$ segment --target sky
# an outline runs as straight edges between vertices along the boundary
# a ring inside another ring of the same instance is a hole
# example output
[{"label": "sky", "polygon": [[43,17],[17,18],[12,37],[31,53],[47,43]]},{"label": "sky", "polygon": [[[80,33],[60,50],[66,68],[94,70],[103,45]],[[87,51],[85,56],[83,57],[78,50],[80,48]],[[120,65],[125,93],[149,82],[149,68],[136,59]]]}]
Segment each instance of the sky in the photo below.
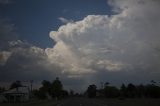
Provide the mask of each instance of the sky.
[{"label": "sky", "polygon": [[77,91],[82,91],[86,89],[89,84],[96,84],[99,88],[101,83],[109,82],[113,85],[119,85],[123,83],[129,83],[129,82],[138,84],[145,83],[149,83],[151,79],[160,82],[160,35],[159,37],[160,29],[160,5],[159,0],[102,0],[0,0],[0,82],[5,83],[17,80],[25,81],[34,80],[35,84],[43,80],[47,80],[51,81],[58,77],[60,78],[63,84],[65,89],[73,89]]}]

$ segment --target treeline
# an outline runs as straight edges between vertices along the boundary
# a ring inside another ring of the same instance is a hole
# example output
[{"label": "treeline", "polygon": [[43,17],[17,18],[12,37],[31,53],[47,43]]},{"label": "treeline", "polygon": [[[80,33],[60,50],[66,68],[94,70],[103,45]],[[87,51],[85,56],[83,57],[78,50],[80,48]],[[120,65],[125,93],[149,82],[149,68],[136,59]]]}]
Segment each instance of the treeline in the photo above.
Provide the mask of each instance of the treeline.
[{"label": "treeline", "polygon": [[67,91],[63,89],[63,86],[60,80],[58,79],[60,78],[56,78],[53,82],[48,82],[50,81],[44,80],[42,82],[42,87],[41,87],[37,90],[33,90],[32,92],[34,96],[35,96],[39,99],[51,99],[55,98],[56,99],[60,99],[65,97],[68,96],[68,92]]},{"label": "treeline", "polygon": [[[46,80],[43,80],[42,82],[42,86],[38,89],[32,90],[32,88],[30,89],[31,97],[41,99],[59,99],[64,98],[70,96],[87,96],[90,98],[98,97],[115,98],[152,98],[160,98],[160,86],[155,81],[151,80],[151,83],[145,85],[141,84],[139,85],[135,85],[131,83],[127,84],[122,84],[120,88],[113,86],[109,83],[107,82],[100,88],[102,89],[98,89],[96,85],[95,84],[89,85],[84,95],[76,93],[72,90],[71,89],[69,93],[68,91],[63,89],[63,85],[59,79],[60,78],[56,78],[55,80],[51,82]],[[23,87],[21,81],[16,81],[11,84],[9,89],[13,89],[19,87]],[[0,87],[0,93],[6,91],[4,87]]]},{"label": "treeline", "polygon": [[118,88],[114,86],[112,86],[108,83],[106,83],[102,89],[97,89],[96,85],[92,84],[94,85],[89,85],[89,86],[85,93],[89,98],[98,97],[115,98],[119,97],[122,98],[145,98],[143,97],[148,98],[160,98],[160,86],[156,85],[156,82],[155,81],[151,81],[151,84],[143,85],[144,84],[136,85],[135,85],[131,83],[127,85],[123,84],[122,84],[120,88]]}]

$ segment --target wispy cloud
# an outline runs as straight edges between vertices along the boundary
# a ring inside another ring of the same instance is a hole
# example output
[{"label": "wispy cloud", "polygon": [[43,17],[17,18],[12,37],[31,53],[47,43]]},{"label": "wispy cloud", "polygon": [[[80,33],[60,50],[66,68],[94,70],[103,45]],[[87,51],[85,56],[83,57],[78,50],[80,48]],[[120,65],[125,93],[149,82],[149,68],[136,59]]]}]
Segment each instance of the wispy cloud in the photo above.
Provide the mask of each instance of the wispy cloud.
[{"label": "wispy cloud", "polygon": [[66,24],[67,23],[73,23],[74,21],[70,19],[69,20],[63,17],[60,17],[58,18],[61,22]]}]

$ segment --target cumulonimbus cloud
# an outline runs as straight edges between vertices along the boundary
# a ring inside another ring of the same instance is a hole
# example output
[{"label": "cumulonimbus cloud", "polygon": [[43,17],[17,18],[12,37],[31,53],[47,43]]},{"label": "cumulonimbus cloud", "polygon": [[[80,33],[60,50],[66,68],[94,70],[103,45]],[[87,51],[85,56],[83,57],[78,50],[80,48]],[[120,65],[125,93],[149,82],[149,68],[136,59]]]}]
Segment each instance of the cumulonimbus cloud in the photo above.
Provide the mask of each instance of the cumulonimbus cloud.
[{"label": "cumulonimbus cloud", "polygon": [[132,1],[122,0],[117,1],[115,0],[110,0],[109,4],[113,6],[113,11],[116,11],[118,14],[110,16],[106,15],[89,15],[82,20],[73,23],[69,23],[65,25],[60,26],[58,30],[50,32],[50,37],[56,41],[56,45],[52,48],[47,48],[46,52],[49,57],[50,61],[62,67],[63,67],[62,73],[69,73],[69,75],[89,74],[98,72],[100,70],[113,71],[117,71],[134,70],[134,68],[139,68],[143,70],[148,70],[152,67],[156,67],[157,69],[153,71],[158,71],[160,68],[156,66],[160,63],[158,58],[159,54],[154,50],[152,46],[156,46],[160,45],[159,41],[160,39],[159,33],[160,23],[160,14],[158,11],[160,8],[159,4],[160,4],[159,0],[150,1],[152,0],[136,0]]},{"label": "cumulonimbus cloud", "polygon": [[81,87],[86,84],[93,83],[100,81],[100,80],[105,81],[111,79],[113,81],[117,80],[121,82],[127,79],[127,81],[130,79],[140,79],[139,81],[144,80],[159,79],[160,71],[160,54],[159,50],[160,46],[160,35],[159,37],[160,29],[160,12],[157,10],[160,10],[160,2],[157,0],[109,0],[109,3],[112,7],[113,11],[115,15],[90,15],[86,16],[83,20],[73,22],[69,22],[69,24],[67,20],[61,18],[61,21],[66,21],[66,24],[59,27],[58,31],[51,31],[50,36],[56,43],[52,48],[48,48],[44,49],[32,45],[23,41],[17,39],[15,35],[14,29],[14,25],[5,22],[0,20],[0,65],[0,80],[9,79],[39,79],[39,80],[46,79],[52,79],[57,76],[60,76],[68,86],[76,86],[77,82]]}]

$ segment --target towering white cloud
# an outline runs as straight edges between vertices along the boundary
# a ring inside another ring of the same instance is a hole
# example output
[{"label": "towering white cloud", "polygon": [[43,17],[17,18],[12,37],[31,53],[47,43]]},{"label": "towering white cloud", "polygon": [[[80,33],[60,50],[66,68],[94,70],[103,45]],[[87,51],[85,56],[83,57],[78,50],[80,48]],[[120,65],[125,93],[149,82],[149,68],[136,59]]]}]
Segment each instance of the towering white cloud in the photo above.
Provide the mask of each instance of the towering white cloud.
[{"label": "towering white cloud", "polygon": [[82,20],[73,23],[69,23],[65,25],[60,26],[58,30],[50,32],[50,37],[56,41],[56,45],[52,48],[47,48],[46,52],[51,62],[55,63],[61,67],[63,67],[62,73],[67,73],[74,76],[88,74],[96,73],[101,70],[112,71],[110,72],[119,71],[132,71],[135,69],[144,70],[148,71],[148,70],[156,72],[160,69],[160,65],[159,54],[154,48],[160,45],[159,41],[160,39],[159,33],[160,25],[160,12],[157,11],[160,9],[160,2],[157,0],[136,0],[132,1],[126,0],[110,0],[109,4],[113,6],[113,10],[118,14],[112,16],[104,15],[89,15]]},{"label": "towering white cloud", "polygon": [[9,79],[32,79],[36,80],[49,79],[54,79],[54,77],[59,76],[62,80],[65,86],[70,86],[84,87],[90,83],[98,83],[101,81],[116,81],[122,83],[122,81],[129,81],[137,79],[136,81],[145,81],[149,80],[154,79],[160,80],[160,38],[160,4],[159,0],[109,0],[109,3],[112,7],[114,13],[115,11],[115,15],[107,16],[109,15],[90,15],[86,16],[83,20],[72,22],[64,18],[60,17],[59,20],[66,24],[59,27],[58,31],[51,31],[50,36],[56,43],[53,48],[49,48],[43,49],[32,45],[26,42],[19,40],[18,39],[14,30],[14,25],[10,24],[5,21],[0,19],[0,80]]}]

